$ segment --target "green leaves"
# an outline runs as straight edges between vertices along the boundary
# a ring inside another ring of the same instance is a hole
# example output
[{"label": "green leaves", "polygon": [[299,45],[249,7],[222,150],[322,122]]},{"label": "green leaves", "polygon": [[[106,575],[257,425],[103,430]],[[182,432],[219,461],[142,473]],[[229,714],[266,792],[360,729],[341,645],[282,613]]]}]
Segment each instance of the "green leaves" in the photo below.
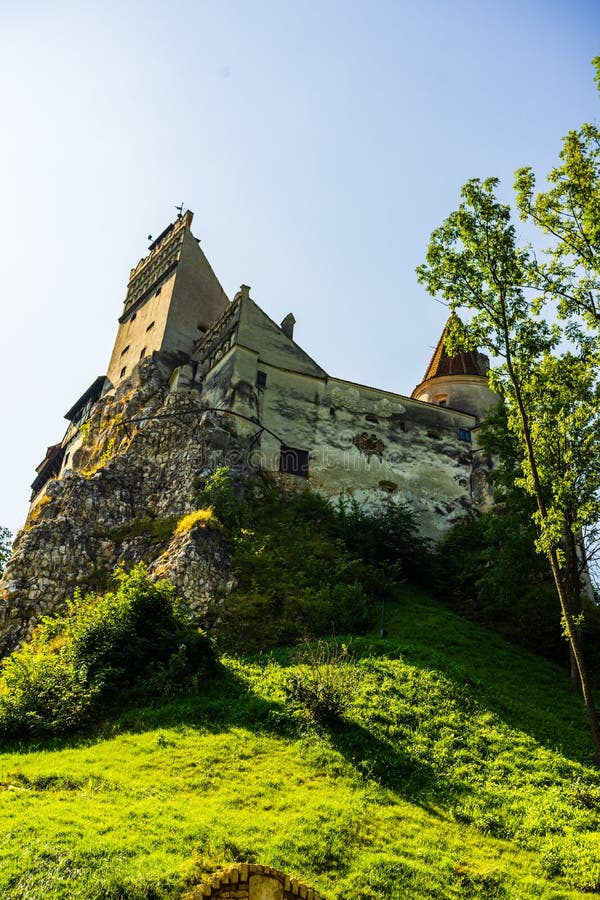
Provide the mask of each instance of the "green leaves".
[{"label": "green leaves", "polygon": [[569,132],[564,139],[560,157],[561,163],[548,174],[548,189],[535,194],[536,178],[530,167],[519,168],[515,174],[516,203],[521,218],[536,225],[550,241],[543,249],[541,262],[536,259],[531,281],[540,293],[540,303],[553,303],[559,316],[564,319],[575,316],[597,332],[600,320],[600,131],[595,125],[585,124],[578,130]]},{"label": "green leaves", "polygon": [[[522,219],[533,222],[552,241],[544,249],[542,263],[530,246],[518,246],[509,207],[496,200],[497,179],[472,179],[462,188],[460,205],[432,235],[425,264],[416,269],[418,277],[431,294],[441,293],[453,311],[464,310],[471,314],[465,329],[471,346],[475,342],[503,361],[492,366],[491,384],[504,398],[509,429],[516,438],[522,471],[516,480],[536,501],[537,547],[549,560],[568,633],[570,647],[588,710],[597,759],[600,766],[600,730],[580,648],[576,615],[581,608],[585,554],[581,535],[597,529],[600,516],[600,396],[598,385],[600,298],[600,131],[593,125],[585,125],[565,137],[558,166],[548,175],[549,189],[535,195],[535,176],[528,166],[517,171],[515,180],[516,200]],[[455,350],[463,349],[460,329],[454,328]]]},{"label": "green leaves", "polygon": [[128,573],[117,571],[118,590],[101,596],[75,594],[65,615],[47,619],[38,626],[31,640],[4,660],[0,672],[0,737],[10,737],[59,733],[79,728],[95,717],[101,707],[126,691],[135,695],[169,695],[176,687],[191,687],[190,679],[209,670],[213,663],[212,648],[206,637],[191,627],[177,608],[172,585],[165,581],[151,583],[142,563]]}]

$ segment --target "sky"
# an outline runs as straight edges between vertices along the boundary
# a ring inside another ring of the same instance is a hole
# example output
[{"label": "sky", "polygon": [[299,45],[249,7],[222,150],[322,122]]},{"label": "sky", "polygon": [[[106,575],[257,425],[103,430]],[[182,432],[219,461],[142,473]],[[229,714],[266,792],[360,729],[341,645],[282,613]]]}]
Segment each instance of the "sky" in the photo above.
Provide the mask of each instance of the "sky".
[{"label": "sky", "polygon": [[510,201],[513,170],[527,164],[542,178],[556,164],[562,136],[585,121],[599,122],[600,108],[590,60],[600,52],[600,4],[587,0],[477,0],[420,0],[187,0],[114,2],[110,0],[25,0],[0,9],[0,92],[4,125],[0,142],[0,172],[2,277],[0,347],[2,414],[0,523],[14,532],[24,524],[35,467],[66,430],[65,412],[107,366],[131,268],[147,253],[147,236],[160,234],[182,202],[195,213],[193,229],[230,299],[242,283],[251,285],[251,295],[276,322],[292,311],[296,317],[295,339],[333,376],[408,394],[421,379],[448,313],[417,284],[414,267],[424,260],[429,234],[457,206],[461,186],[471,177],[499,176],[503,198]]}]

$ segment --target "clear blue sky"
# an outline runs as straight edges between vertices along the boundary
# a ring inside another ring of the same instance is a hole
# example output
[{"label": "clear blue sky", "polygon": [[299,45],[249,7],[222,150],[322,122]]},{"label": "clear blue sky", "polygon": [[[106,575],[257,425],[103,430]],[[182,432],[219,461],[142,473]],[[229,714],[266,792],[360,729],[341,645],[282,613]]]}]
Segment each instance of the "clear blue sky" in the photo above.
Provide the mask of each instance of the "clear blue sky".
[{"label": "clear blue sky", "polygon": [[423,258],[430,232],[456,204],[461,185],[471,176],[499,175],[509,196],[512,172],[528,163],[542,176],[555,162],[563,134],[584,121],[597,121],[600,110],[590,60],[600,52],[600,4],[585,0],[504,2],[349,0],[180,0],[118,3],[29,0],[3,8],[0,32],[0,89],[4,117],[0,150],[2,281],[2,414],[0,522],[15,530],[23,524],[34,469],[48,446],[63,437],[64,414],[96,376],[106,370],[130,268],[146,253],[148,234],[157,235],[173,218],[180,201],[195,212],[194,230],[229,296],[243,283],[251,284],[253,297],[277,321],[292,310],[297,320],[295,337],[331,374],[408,394],[420,379],[447,315],[417,284],[413,269]]}]

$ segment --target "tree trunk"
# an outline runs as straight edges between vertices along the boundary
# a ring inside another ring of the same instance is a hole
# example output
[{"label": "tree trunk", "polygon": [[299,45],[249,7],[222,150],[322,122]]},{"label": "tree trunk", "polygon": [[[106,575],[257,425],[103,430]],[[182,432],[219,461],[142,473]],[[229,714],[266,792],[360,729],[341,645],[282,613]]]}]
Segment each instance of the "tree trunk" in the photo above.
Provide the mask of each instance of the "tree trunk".
[{"label": "tree trunk", "polygon": [[584,700],[587,710],[595,753],[595,759],[596,765],[600,766],[600,728],[587,672],[585,666],[572,616],[568,608],[568,602],[565,592],[557,557],[556,548],[549,553],[549,559],[561,606],[562,613],[564,618],[570,649],[573,654],[577,668]]},{"label": "tree trunk", "polygon": [[[558,595],[570,649],[574,659],[588,716],[594,750],[595,764],[600,767],[600,728],[589,679],[584,663],[576,628],[571,611],[571,598],[561,572],[556,546],[547,553]],[[534,494],[542,523],[548,520],[548,513],[534,449],[528,413],[522,397],[520,381],[512,365],[509,331],[504,308],[504,332],[507,367],[513,388],[521,422],[527,457],[534,485]],[[578,566],[575,573],[571,572],[570,583],[578,583]]]}]

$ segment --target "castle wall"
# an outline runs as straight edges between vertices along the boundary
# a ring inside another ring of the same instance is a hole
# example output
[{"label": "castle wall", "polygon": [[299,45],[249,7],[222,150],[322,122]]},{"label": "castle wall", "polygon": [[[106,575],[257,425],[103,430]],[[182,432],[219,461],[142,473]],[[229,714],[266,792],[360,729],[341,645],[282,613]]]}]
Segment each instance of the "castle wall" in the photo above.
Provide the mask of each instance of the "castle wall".
[{"label": "castle wall", "polygon": [[[224,330],[225,354],[204,376],[201,399],[210,406],[228,407],[235,415],[230,418],[238,433],[256,436],[252,448],[254,460],[292,487],[308,486],[330,497],[348,493],[364,504],[376,505],[390,495],[410,505],[421,522],[423,533],[435,540],[442,536],[450,525],[487,501],[485,474],[487,461],[481,458],[476,441],[477,416],[329,377],[250,300],[240,302],[239,325],[233,345]],[[296,450],[300,466],[306,457],[308,477],[290,474],[282,455],[282,446],[285,454]]]},{"label": "castle wall", "polygon": [[[403,397],[335,379],[319,380],[265,366],[268,382],[260,392],[258,404],[260,424],[270,431],[261,438],[261,462],[268,471],[279,472],[281,444],[309,452],[307,485],[327,496],[350,494],[362,504],[377,505],[390,495],[409,505],[420,521],[423,533],[434,540],[440,538],[454,522],[462,519],[478,502],[473,495],[473,442],[476,420],[473,416],[433,406],[427,406]],[[304,478],[286,475],[300,487]]]}]

